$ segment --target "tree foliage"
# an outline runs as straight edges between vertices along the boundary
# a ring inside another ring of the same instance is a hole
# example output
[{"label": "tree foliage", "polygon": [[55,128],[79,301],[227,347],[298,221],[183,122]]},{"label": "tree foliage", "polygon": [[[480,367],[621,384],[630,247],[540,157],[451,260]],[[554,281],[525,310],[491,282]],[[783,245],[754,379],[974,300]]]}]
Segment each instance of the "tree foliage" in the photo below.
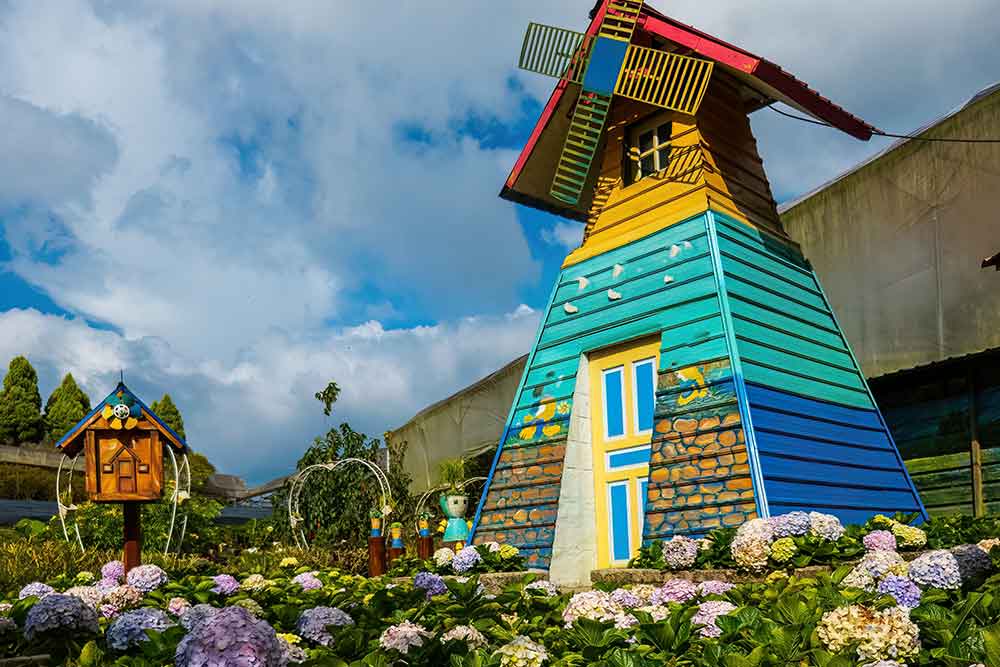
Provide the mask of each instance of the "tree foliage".
[{"label": "tree foliage", "polygon": [[0,393],[0,442],[15,444],[41,442],[44,432],[44,424],[41,412],[41,398],[38,388],[38,380],[36,371],[24,356],[18,356],[11,360],[3,382],[3,389]]},{"label": "tree foliage", "polygon": [[44,418],[46,437],[52,441],[58,440],[90,412],[91,406],[89,397],[77,385],[71,373],[67,373],[64,377],[61,384],[53,391],[46,402]]},{"label": "tree foliage", "polygon": [[183,439],[186,439],[183,419],[179,410],[167,392],[159,401],[154,401],[150,407],[155,414],[168,426]]}]

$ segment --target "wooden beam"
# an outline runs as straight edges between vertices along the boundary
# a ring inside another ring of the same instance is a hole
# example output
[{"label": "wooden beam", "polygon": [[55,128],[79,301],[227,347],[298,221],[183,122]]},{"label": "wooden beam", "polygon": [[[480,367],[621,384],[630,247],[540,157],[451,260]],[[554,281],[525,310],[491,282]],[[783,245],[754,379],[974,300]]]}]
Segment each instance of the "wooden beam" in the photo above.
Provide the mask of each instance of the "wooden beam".
[{"label": "wooden beam", "polygon": [[977,517],[984,516],[986,511],[983,485],[982,466],[982,454],[978,426],[978,419],[976,407],[976,374],[970,371],[968,375],[968,394],[970,433],[970,457],[972,488],[973,515]]}]

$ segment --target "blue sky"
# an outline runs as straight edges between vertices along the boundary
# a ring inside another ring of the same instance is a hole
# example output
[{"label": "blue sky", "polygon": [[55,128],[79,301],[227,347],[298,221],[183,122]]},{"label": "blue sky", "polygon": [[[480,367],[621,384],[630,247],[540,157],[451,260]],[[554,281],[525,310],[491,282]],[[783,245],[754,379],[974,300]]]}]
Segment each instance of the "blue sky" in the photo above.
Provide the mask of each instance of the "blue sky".
[{"label": "blue sky", "polygon": [[[551,88],[551,82],[513,68],[528,20],[583,29],[591,0],[382,4],[257,0],[14,0],[0,3],[0,150],[0,361],[26,353],[39,371],[44,395],[70,370],[96,401],[113,387],[119,368],[146,401],[170,391],[184,413],[191,442],[225,470],[258,481],[287,472],[313,436],[342,419],[374,436],[527,350],[563,256],[578,242],[582,229],[575,224],[501,201],[496,197]],[[654,6],[778,62],[842,105],[885,129],[906,131],[944,113],[996,78],[994,3],[984,0],[942,3],[872,0],[861,17],[851,7],[784,0],[713,3],[679,0]],[[814,187],[884,146],[882,139],[867,143],[761,111],[752,121],[776,197],[786,200]],[[331,419],[325,419],[312,395],[333,378],[345,389]]]}]

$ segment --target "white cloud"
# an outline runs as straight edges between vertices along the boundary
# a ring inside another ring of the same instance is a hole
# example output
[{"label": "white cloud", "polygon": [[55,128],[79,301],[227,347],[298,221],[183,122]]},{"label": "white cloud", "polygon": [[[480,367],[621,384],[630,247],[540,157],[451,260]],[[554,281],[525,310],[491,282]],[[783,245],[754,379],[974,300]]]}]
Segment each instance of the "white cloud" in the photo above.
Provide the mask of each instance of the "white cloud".
[{"label": "white cloud", "polygon": [[560,221],[555,223],[552,227],[542,229],[540,233],[543,240],[547,243],[561,247],[567,250],[574,250],[581,244],[583,237],[584,225],[578,222],[568,222]]}]

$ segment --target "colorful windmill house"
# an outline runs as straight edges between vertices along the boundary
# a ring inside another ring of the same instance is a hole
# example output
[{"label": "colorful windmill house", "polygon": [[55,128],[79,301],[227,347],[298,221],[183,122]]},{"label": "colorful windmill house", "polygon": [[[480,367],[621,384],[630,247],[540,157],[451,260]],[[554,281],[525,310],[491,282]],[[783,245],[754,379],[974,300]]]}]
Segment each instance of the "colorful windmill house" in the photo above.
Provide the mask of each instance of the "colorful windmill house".
[{"label": "colorful windmill house", "polygon": [[117,387],[86,416],[56,443],[56,447],[71,458],[83,452],[85,471],[85,489],[90,500],[102,503],[123,502],[125,522],[125,564],[127,570],[139,563],[141,540],[139,520],[139,503],[158,501],[162,497],[164,484],[164,457],[170,454],[163,447],[169,447],[179,455],[186,452],[186,442],[159,418],[121,382]]},{"label": "colorful windmill house", "polygon": [[533,564],[569,581],[586,581],[591,568],[624,565],[644,541],[679,535],[701,535],[714,528],[795,510],[824,511],[856,523],[876,512],[923,512],[923,507],[813,270],[781,225],[747,115],[777,100],[864,141],[875,128],[840,108],[774,64],[630,0],[604,0],[596,6],[586,34],[531,24],[521,54],[520,67],[560,79],[501,193],[501,197],[585,223],[583,243],[566,258],[533,347],[475,519],[473,542],[495,540],[517,545]]}]

